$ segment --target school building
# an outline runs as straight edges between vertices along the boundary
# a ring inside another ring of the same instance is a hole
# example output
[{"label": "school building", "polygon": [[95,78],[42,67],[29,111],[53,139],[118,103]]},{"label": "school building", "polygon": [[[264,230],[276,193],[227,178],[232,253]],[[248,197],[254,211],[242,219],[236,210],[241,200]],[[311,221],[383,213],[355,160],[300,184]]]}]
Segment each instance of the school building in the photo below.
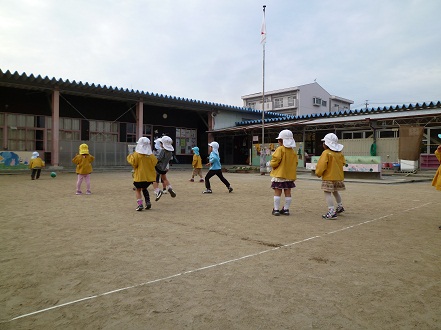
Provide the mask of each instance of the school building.
[{"label": "school building", "polygon": [[[174,141],[175,155],[178,162],[191,164],[192,159],[191,148],[199,145],[203,157],[208,156],[208,142],[213,140],[214,136],[207,132],[215,129],[231,126],[233,122],[261,118],[261,112],[257,110],[152,93],[52,78],[0,70],[0,136],[1,142],[0,155],[1,165],[25,165],[33,151],[38,151],[47,164],[57,167],[66,167],[73,166],[71,161],[81,143],[87,143],[91,152],[95,157],[95,166],[118,166],[127,165],[128,146],[135,144],[139,137],[145,136],[153,140],[164,135],[170,136]],[[241,151],[230,147],[228,156],[223,159],[224,163],[230,164],[243,162]],[[275,118],[282,115],[269,112],[268,117]]]},{"label": "school building", "polygon": [[[441,140],[438,136],[441,132],[441,101],[406,105],[354,110],[345,110],[298,116],[291,116],[272,118],[264,118],[264,143],[272,151],[277,145],[276,137],[282,129],[288,129],[292,131],[297,144],[299,159],[299,166],[305,166],[313,155],[320,155],[323,150],[321,139],[328,133],[335,133],[344,147],[344,155],[349,156],[374,156],[381,157],[381,161],[389,166],[394,163],[410,164],[417,169],[431,169],[439,167],[439,163],[434,154],[435,149],[441,144]],[[252,165],[259,165],[259,152],[262,141],[262,119],[236,122],[234,126],[224,128],[211,131],[218,140],[231,140],[233,136],[237,140],[243,139],[243,145],[247,141],[252,141],[251,159]]]},{"label": "school building", "polygon": [[[259,165],[258,150],[262,142],[262,110],[208,102],[152,93],[52,78],[0,70],[0,166],[24,164],[33,151],[38,151],[47,164],[57,167],[74,167],[71,161],[81,143],[87,143],[92,154],[96,157],[94,166],[125,166],[129,146],[134,144],[140,136],[150,137],[150,141],[167,134],[174,140],[175,154],[179,163],[190,164],[192,160],[191,147],[199,146],[203,158],[208,156],[207,143],[215,139],[220,145],[220,156],[224,165]],[[396,163],[404,155],[408,158],[415,158],[419,168],[436,168],[439,164],[432,153],[441,142],[437,135],[441,133],[441,105],[440,101],[388,107],[353,110],[348,109],[301,115],[290,115],[273,111],[264,111],[264,144],[273,149],[277,144],[276,138],[281,129],[289,129],[293,131],[301,166],[305,166],[312,155],[320,155],[322,151],[322,139],[328,132],[335,132],[344,146],[344,154],[350,156],[380,156],[383,163]],[[416,134],[420,134],[416,157],[414,144]]]}]

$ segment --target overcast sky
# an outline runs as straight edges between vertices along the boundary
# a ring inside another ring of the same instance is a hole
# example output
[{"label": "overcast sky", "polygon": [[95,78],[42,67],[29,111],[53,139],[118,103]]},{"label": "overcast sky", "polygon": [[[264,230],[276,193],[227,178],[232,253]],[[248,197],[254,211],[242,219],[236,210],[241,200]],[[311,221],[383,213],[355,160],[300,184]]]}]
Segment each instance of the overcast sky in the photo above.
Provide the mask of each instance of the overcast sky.
[{"label": "overcast sky", "polygon": [[353,109],[363,108],[366,99],[371,107],[441,100],[441,1],[434,0],[170,0],[0,0],[0,70],[45,76],[91,83],[238,106],[243,106],[241,96],[261,92],[263,79],[262,69],[263,55],[260,35],[263,13],[262,6],[266,4],[265,91],[298,86],[316,81],[331,94],[353,100]]}]

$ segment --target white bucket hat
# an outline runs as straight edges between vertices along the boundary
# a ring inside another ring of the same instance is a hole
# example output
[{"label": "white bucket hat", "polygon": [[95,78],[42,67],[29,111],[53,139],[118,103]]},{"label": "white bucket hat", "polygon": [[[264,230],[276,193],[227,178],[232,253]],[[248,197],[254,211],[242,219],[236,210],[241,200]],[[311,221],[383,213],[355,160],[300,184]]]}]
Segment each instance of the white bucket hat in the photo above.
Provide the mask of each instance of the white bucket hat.
[{"label": "white bucket hat", "polygon": [[35,158],[39,157],[39,153],[37,152],[33,152],[31,159],[35,159]]},{"label": "white bucket hat", "polygon": [[165,136],[165,135],[161,137],[160,141],[162,142],[163,146],[164,149],[168,151],[174,151],[174,147],[172,145],[173,141],[169,136]]},{"label": "white bucket hat", "polygon": [[135,151],[139,153],[140,154],[150,155],[152,154],[152,150],[151,146],[150,141],[147,137],[140,137],[138,141],[136,146]]},{"label": "white bucket hat", "polygon": [[162,148],[161,143],[161,139],[159,138],[155,140],[154,141],[154,146],[156,150],[161,150]]},{"label": "white bucket hat", "polygon": [[296,144],[291,131],[289,130],[282,130],[279,134],[277,138],[277,140],[282,139],[283,141],[283,146],[285,146],[287,148],[292,148],[296,147]]},{"label": "white bucket hat", "polygon": [[333,133],[329,133],[325,135],[325,137],[320,141],[324,141],[325,145],[329,147],[332,151],[336,151],[338,152],[342,150],[344,146],[343,145],[338,143],[338,137]]},{"label": "white bucket hat", "polygon": [[214,141],[210,143],[209,144],[207,144],[213,148],[213,152],[214,152],[219,155],[219,144],[216,142]]}]

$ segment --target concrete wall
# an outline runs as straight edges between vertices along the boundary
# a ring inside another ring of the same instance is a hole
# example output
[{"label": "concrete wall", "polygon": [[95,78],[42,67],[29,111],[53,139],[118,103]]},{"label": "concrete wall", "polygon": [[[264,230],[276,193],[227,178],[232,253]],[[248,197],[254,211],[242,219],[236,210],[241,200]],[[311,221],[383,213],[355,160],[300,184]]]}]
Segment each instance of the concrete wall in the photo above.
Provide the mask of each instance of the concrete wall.
[{"label": "concrete wall", "polygon": [[[297,115],[304,115],[318,113],[324,113],[329,112],[330,94],[325,90],[317,83],[300,86],[300,91],[298,95],[299,101],[299,106]],[[313,105],[313,97],[317,97],[327,102],[326,106],[321,105],[317,106]]]}]

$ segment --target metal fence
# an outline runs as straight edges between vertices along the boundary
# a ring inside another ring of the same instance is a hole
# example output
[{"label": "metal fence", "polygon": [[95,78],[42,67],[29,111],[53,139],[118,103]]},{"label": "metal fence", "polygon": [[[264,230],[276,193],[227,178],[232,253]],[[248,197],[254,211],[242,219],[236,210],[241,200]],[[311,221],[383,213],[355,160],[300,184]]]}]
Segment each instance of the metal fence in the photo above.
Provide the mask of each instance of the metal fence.
[{"label": "metal fence", "polygon": [[81,141],[60,141],[59,165],[65,167],[74,167],[72,160],[78,152],[80,144],[85,143],[89,146],[89,153],[95,157],[93,165],[97,167],[114,166],[121,166],[128,165],[126,158],[128,154],[128,147],[129,143],[123,142],[105,142],[89,141],[85,142]]}]

